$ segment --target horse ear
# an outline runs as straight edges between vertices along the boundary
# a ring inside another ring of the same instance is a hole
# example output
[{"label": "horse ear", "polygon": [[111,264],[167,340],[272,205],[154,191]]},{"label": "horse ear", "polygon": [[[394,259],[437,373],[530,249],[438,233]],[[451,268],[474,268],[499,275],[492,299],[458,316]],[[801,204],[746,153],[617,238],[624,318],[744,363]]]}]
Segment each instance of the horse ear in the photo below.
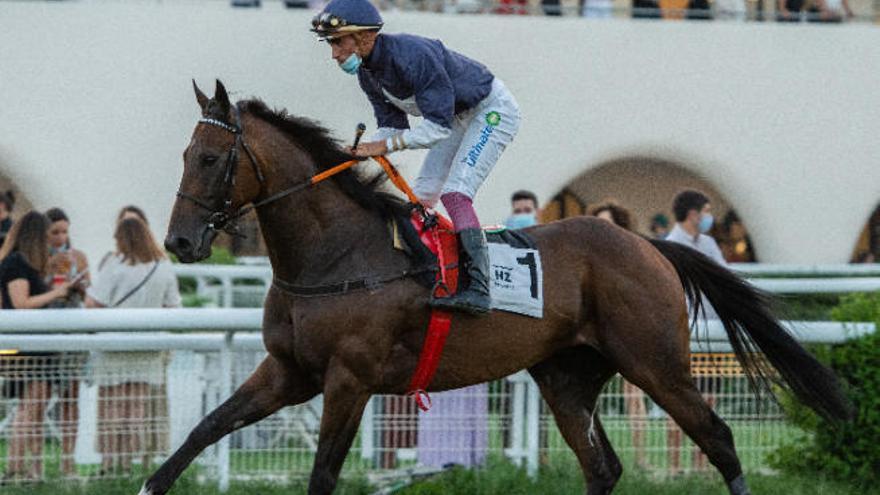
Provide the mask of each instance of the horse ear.
[{"label": "horse ear", "polygon": [[194,79],[192,81],[197,101],[203,113],[204,113],[207,107],[209,100],[207,96],[203,93],[197,85]]},{"label": "horse ear", "polygon": [[224,117],[228,116],[231,105],[227,92],[222,82],[218,79],[216,82],[216,87],[215,91],[214,100],[218,105],[218,109]]}]

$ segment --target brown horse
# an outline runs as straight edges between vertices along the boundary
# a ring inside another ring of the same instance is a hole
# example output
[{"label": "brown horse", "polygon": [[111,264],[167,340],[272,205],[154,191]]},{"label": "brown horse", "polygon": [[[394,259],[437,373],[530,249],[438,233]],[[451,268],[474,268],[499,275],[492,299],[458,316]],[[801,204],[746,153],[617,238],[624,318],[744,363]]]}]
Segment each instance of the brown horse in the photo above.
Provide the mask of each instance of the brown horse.
[{"label": "brown horse", "polygon": [[[282,408],[325,394],[317,453],[309,485],[309,494],[331,494],[371,394],[403,394],[416,365],[429,317],[429,289],[404,275],[414,262],[393,247],[386,219],[404,206],[350,170],[312,187],[309,177],[352,158],[322,128],[309,121],[270,110],[258,99],[231,104],[220,81],[212,99],[195,90],[203,115],[184,154],[184,170],[165,245],[185,263],[208,257],[213,238],[247,204],[255,205],[276,280],[266,298],[263,337],[269,355],[233,396],[202,420],[179,449],[146,482],[140,494],[163,495],[199,452],[229,433],[257,421]],[[673,417],[719,470],[733,495],[748,493],[729,427],[705,404],[689,372],[689,326],[686,297],[698,308],[702,292],[722,318],[738,357],[760,386],[766,361],[751,353],[759,347],[798,397],[824,415],[846,419],[849,410],[832,373],[813,359],[779,326],[760,295],[731,273],[692,250],[663,242],[653,243],[603,221],[583,217],[527,229],[540,250],[544,272],[544,318],[537,319],[496,311],[486,317],[457,316],[431,390],[446,390],[501,378],[524,368],[535,378],[567,443],[574,450],[586,478],[588,494],[610,494],[623,469],[593,411],[602,386],[617,372],[644,390]]]}]

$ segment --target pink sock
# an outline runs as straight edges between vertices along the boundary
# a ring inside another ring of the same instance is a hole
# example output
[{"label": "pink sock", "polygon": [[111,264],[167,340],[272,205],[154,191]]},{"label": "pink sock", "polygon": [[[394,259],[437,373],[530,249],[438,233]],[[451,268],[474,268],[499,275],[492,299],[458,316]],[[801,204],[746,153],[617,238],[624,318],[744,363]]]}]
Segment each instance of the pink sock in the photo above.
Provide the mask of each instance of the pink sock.
[{"label": "pink sock", "polygon": [[452,221],[456,232],[459,232],[465,229],[472,228],[480,228],[480,224],[473,206],[471,198],[464,194],[459,192],[444,193],[440,198]]}]

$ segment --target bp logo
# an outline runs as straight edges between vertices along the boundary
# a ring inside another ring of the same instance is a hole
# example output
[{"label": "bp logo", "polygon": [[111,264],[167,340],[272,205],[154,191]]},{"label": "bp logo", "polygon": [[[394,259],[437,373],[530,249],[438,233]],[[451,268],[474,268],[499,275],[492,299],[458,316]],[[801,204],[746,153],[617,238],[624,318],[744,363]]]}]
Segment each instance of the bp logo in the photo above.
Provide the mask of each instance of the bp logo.
[{"label": "bp logo", "polygon": [[501,120],[501,117],[499,113],[495,111],[492,111],[486,114],[486,123],[491,126],[498,126]]}]

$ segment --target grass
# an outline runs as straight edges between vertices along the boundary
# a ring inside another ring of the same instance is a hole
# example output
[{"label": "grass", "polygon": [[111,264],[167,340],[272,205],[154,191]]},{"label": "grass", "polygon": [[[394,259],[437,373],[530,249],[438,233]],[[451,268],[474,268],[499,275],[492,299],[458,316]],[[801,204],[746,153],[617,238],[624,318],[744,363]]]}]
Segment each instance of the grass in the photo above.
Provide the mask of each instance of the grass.
[{"label": "grass", "polygon": [[[544,470],[536,480],[529,479],[525,473],[509,466],[496,466],[489,470],[456,471],[434,480],[424,482],[401,491],[398,495],[436,495],[454,493],[474,495],[519,495],[536,494],[583,495],[584,488],[579,469],[573,465]],[[693,494],[708,495],[726,495],[728,491],[718,475],[696,475],[668,480],[658,480],[639,473],[630,473],[624,475],[614,491],[614,495],[689,495]],[[747,478],[754,495],[798,494],[803,495],[859,495],[880,493],[821,479],[817,477],[805,477],[752,475]]]},{"label": "grass", "polygon": [[[456,494],[479,495],[583,495],[584,487],[579,468],[572,462],[562,462],[542,470],[536,479],[529,478],[523,470],[504,462],[495,462],[489,468],[472,470],[457,469],[414,484],[395,492],[396,495],[441,495]],[[615,491],[615,495],[724,495],[728,492],[718,475],[695,475],[664,480],[654,478],[642,473],[631,471],[623,476]],[[763,475],[750,475],[748,479],[754,495],[796,494],[801,495],[880,495],[880,490],[863,488],[823,479],[819,476]],[[142,479],[84,483],[43,483],[35,485],[1,487],[0,492],[5,495],[135,495],[142,484]],[[293,495],[306,493],[305,481],[286,484],[253,482],[232,484],[226,495]],[[221,495],[214,484],[198,484],[191,475],[180,480],[168,495]],[[357,477],[344,479],[336,491],[336,495],[369,495],[375,491],[364,478]]]}]

